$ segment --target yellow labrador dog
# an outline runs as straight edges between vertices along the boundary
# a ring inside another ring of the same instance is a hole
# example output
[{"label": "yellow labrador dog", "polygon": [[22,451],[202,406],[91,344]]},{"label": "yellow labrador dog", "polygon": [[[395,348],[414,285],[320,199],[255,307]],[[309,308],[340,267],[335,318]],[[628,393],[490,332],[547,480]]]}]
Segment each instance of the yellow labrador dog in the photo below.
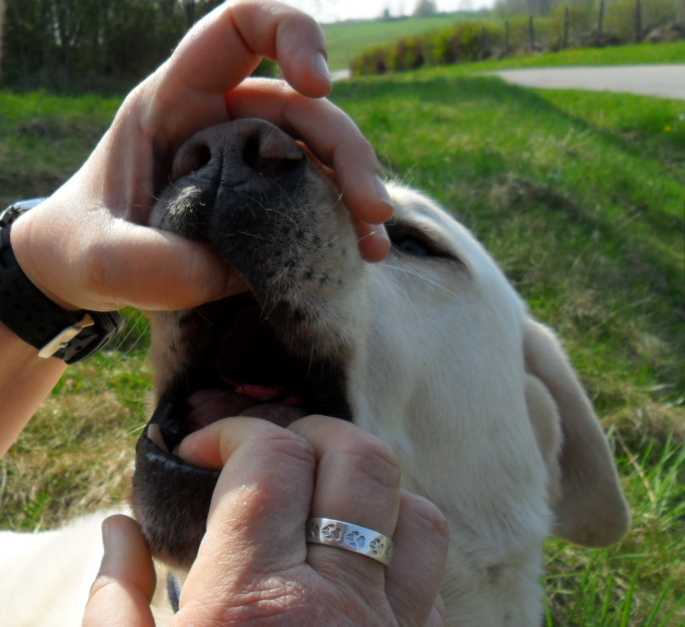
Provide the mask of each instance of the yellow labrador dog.
[{"label": "yellow labrador dog", "polygon": [[[200,132],[183,147],[174,163],[174,182],[159,199],[150,222],[155,226],[216,245],[221,255],[243,275],[250,292],[188,311],[152,315],[153,359],[156,371],[157,407],[137,447],[132,507],[156,556],[176,567],[187,570],[197,553],[217,473],[189,466],[170,452],[188,434],[226,415],[254,415],[285,425],[306,414],[319,413],[350,420],[392,444],[400,460],[406,489],[425,495],[442,509],[451,526],[450,552],[442,590],[450,626],[486,627],[539,625],[542,614],[542,543],[551,533],[587,546],[604,546],[618,541],[628,529],[629,517],[607,442],[589,401],[553,332],[534,320],[495,262],[468,230],[426,196],[398,185],[389,187],[396,209],[389,231],[393,247],[386,262],[369,265],[359,255],[353,223],[329,177],[289,136],[262,120],[239,120]],[[0,624],[68,626],[64,613],[57,622],[21,622],[12,608],[13,597],[0,588]],[[87,535],[102,517],[94,517],[56,534]],[[5,574],[27,564],[25,550],[8,560],[0,553]],[[73,551],[97,554],[83,541]],[[0,548],[16,540],[16,534],[0,538]],[[70,593],[62,576],[62,599]],[[69,597],[75,611],[84,607]]]}]

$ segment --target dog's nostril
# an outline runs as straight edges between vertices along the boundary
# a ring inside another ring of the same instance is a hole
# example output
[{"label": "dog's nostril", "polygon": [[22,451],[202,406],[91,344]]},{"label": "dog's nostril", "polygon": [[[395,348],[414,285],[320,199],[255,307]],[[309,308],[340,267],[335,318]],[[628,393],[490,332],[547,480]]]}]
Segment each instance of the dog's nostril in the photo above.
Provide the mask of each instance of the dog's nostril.
[{"label": "dog's nostril", "polygon": [[173,163],[171,178],[172,182],[195,171],[199,170],[206,165],[211,159],[212,155],[209,146],[203,142],[196,142],[184,146],[177,154]]},{"label": "dog's nostril", "polygon": [[255,172],[270,177],[275,177],[285,174],[302,162],[304,156],[300,148],[289,137],[285,142],[279,137],[275,138],[270,136],[262,137],[258,133],[249,137],[244,146],[242,155],[243,161]]}]

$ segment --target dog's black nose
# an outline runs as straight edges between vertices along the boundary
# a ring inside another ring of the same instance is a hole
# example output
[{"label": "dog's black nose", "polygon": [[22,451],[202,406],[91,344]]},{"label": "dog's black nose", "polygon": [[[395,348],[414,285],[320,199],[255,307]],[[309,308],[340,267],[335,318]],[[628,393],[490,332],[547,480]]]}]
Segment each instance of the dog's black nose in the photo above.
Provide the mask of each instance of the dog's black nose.
[{"label": "dog's black nose", "polygon": [[215,242],[219,248],[225,248],[228,237],[233,245],[236,235],[248,233],[266,235],[269,230],[279,229],[278,223],[298,205],[293,199],[301,197],[308,178],[305,174],[310,168],[305,152],[296,141],[271,123],[256,119],[241,119],[211,127],[197,133],[180,148],[173,161],[171,183],[162,194],[150,223],[193,239]]},{"label": "dog's black nose", "polygon": [[172,171],[172,182],[191,174],[194,180],[204,180],[222,187],[239,188],[243,191],[268,192],[269,179],[278,179],[302,165],[305,159],[304,152],[292,138],[275,126],[263,120],[253,119],[241,119],[207,129],[198,133],[180,148],[174,160]]}]

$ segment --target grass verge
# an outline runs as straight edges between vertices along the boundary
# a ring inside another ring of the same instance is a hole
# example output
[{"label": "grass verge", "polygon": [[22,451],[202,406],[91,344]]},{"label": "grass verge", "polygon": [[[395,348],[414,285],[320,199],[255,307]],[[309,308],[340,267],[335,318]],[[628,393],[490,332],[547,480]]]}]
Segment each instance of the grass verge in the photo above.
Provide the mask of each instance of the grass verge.
[{"label": "grass verge", "polygon": [[469,70],[485,71],[501,69],[540,67],[588,66],[603,65],[664,64],[685,64],[685,41],[674,42],[653,44],[645,43],[599,48],[582,48],[566,50],[537,55],[516,57],[498,60],[484,61],[467,65]]}]

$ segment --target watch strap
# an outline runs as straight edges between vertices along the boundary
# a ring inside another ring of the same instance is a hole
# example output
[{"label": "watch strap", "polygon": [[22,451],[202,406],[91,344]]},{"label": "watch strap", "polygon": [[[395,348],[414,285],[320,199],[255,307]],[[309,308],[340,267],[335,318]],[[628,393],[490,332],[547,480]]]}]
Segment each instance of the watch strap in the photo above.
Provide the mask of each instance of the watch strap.
[{"label": "watch strap", "polygon": [[10,240],[10,224],[28,208],[15,209],[16,205],[0,215],[0,320],[24,341],[38,349],[41,357],[54,356],[70,364],[83,360],[99,350],[123,326],[123,320],[118,312],[71,312],[65,310],[51,300],[30,281],[21,268],[11,247]]}]

